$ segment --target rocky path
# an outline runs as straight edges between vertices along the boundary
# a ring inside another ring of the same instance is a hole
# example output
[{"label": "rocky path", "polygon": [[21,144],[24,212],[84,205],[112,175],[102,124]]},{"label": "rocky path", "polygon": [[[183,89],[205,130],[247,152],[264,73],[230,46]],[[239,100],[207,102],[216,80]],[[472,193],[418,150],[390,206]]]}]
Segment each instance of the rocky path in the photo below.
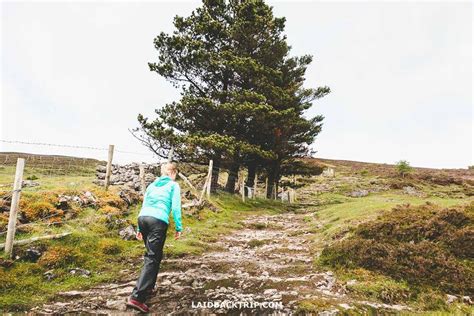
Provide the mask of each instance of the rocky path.
[{"label": "rocky path", "polygon": [[[177,259],[164,259],[163,268],[158,277],[156,293],[148,302],[152,312],[158,315],[169,314],[207,314],[211,313],[240,314],[292,314],[297,310],[297,301],[315,299],[324,301],[327,306],[326,314],[335,314],[346,309],[351,309],[353,301],[347,295],[344,285],[337,281],[331,271],[316,271],[312,262],[314,258],[309,248],[310,229],[304,219],[305,214],[285,213],[284,214],[251,216],[243,221],[244,228],[222,237],[216,244],[216,250],[197,256],[189,256]],[[125,301],[134,287],[138,270],[120,283],[97,286],[87,291],[72,291],[61,293],[56,302],[33,308],[31,312],[48,314],[81,313],[107,314],[114,313],[137,313],[125,307]]]}]

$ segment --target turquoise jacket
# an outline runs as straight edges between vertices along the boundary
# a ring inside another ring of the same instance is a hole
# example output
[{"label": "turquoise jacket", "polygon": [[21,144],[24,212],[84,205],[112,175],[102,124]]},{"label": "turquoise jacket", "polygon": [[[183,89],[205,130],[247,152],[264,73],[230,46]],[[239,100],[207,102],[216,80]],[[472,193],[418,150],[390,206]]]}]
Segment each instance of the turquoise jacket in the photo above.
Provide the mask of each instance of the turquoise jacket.
[{"label": "turquoise jacket", "polygon": [[176,231],[182,231],[181,214],[181,203],[180,186],[168,176],[161,176],[148,186],[145,193],[141,210],[138,216],[152,216],[169,224],[169,215],[172,210]]}]

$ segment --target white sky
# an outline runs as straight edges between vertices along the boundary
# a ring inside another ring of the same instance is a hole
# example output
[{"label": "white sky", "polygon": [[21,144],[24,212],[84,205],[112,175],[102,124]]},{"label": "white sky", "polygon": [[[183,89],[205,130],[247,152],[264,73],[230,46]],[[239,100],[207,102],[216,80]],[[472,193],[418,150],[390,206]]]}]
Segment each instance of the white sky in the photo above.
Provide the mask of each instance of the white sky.
[{"label": "white sky", "polygon": [[[268,1],[274,8],[275,15],[287,17],[286,31],[293,55],[313,54],[314,61],[307,74],[307,87],[327,85],[333,90],[331,94],[315,103],[309,114],[323,114],[325,118],[323,129],[314,145],[318,157],[388,163],[406,159],[414,166],[437,167],[465,167],[473,164],[472,41],[472,18],[473,4],[468,2],[326,2]],[[116,161],[150,161],[150,153],[129,134],[128,129],[137,126],[136,115],[154,116],[154,109],[179,98],[179,92],[157,74],[149,71],[147,63],[158,59],[152,40],[162,31],[171,32],[173,15],[188,15],[199,1],[179,2],[14,2],[1,3],[1,78],[0,139],[106,148],[108,144],[116,144],[116,149],[147,154],[143,155],[116,153]],[[106,151],[60,148],[0,143],[0,151],[13,151],[62,154],[106,159]]]}]

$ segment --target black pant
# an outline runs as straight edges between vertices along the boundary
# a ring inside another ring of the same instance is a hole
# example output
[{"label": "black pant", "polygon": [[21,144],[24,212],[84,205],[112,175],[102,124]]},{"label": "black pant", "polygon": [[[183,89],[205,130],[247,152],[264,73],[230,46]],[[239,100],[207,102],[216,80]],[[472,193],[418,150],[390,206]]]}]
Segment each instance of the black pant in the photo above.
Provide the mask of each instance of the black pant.
[{"label": "black pant", "polygon": [[146,249],[144,257],[144,264],[143,268],[131,295],[132,298],[143,303],[151,293],[154,288],[159,270],[163,254],[163,249],[165,241],[168,224],[163,221],[151,216],[138,216],[138,224],[140,231],[142,234]]}]

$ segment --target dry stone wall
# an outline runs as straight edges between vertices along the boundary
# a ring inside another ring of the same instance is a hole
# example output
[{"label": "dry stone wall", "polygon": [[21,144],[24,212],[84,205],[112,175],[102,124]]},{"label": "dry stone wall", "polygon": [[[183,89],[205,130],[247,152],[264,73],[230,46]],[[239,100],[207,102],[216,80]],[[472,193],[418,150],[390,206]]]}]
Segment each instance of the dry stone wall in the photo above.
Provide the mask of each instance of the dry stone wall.
[{"label": "dry stone wall", "polygon": [[[132,189],[136,191],[140,191],[140,187],[141,183],[140,178],[140,164],[136,163],[132,163],[124,165],[112,164],[112,170],[110,178],[110,185],[120,185],[125,186]],[[152,182],[159,176],[160,172],[160,164],[144,164],[145,176],[145,181],[146,187]],[[98,165],[96,169],[96,179],[94,183],[101,186],[105,185],[106,165]]]}]

